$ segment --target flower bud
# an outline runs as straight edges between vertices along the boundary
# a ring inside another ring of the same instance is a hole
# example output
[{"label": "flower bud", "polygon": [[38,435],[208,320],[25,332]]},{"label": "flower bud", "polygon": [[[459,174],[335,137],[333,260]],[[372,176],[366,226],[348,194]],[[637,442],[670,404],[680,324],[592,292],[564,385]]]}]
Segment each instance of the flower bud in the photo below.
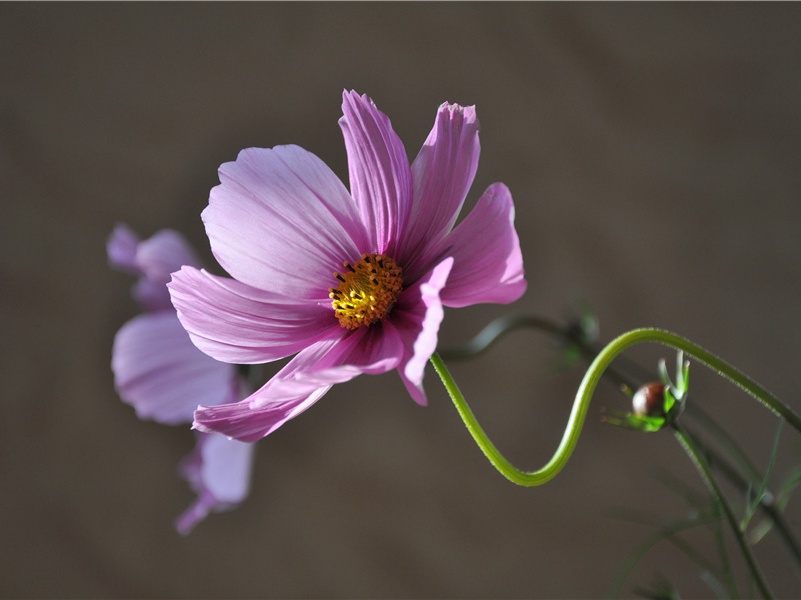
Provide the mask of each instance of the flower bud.
[{"label": "flower bud", "polygon": [[639,417],[665,417],[665,412],[664,408],[665,402],[665,384],[657,382],[653,382],[644,385],[638,389],[632,398],[632,409],[634,414]]}]

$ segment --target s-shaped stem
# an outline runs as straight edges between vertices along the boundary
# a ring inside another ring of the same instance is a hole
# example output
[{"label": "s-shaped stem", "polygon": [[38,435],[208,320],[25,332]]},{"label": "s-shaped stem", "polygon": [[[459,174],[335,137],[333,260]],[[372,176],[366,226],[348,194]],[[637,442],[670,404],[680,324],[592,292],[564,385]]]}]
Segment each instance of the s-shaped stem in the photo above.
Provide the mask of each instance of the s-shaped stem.
[{"label": "s-shaped stem", "polygon": [[467,428],[482,451],[499,472],[512,482],[527,487],[542,485],[558,474],[568,461],[578,441],[593,393],[603,373],[615,358],[626,349],[638,343],[649,342],[659,344],[683,351],[744,390],[785,420],[801,433],[801,417],[762,386],[730,364],[699,345],[671,332],[653,328],[641,328],[624,333],[608,344],[592,362],[579,387],[561,442],[550,461],[540,469],[533,471],[522,471],[510,463],[494,445],[479,424],[438,353],[432,354],[431,361]]}]

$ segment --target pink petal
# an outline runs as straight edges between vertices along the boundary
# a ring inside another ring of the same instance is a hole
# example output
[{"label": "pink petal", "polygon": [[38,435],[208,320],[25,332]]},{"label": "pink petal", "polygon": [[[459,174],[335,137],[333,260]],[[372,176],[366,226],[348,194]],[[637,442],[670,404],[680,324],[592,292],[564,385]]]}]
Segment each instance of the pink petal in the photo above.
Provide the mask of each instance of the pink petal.
[{"label": "pink petal", "polygon": [[202,214],[213,252],[223,268],[236,279],[251,286],[298,299],[328,299],[328,288],[334,283],[333,272],[341,269],[343,260],[358,260],[362,253],[371,251],[368,234],[346,189],[333,173],[319,158],[297,146],[279,146],[272,149],[249,148],[240,152],[235,162],[224,163],[219,170],[221,184],[212,189],[209,204]]},{"label": "pink petal", "polygon": [[402,340],[394,328],[380,325],[370,328],[362,328],[351,333],[343,329],[342,337],[319,342],[301,352],[259,390],[248,398],[238,403],[215,407],[200,407],[195,414],[195,428],[207,432],[218,432],[246,442],[255,441],[267,435],[307,409],[324,395],[332,385],[349,380],[363,373],[378,374],[397,367],[404,351]]},{"label": "pink petal", "polygon": [[181,472],[198,495],[198,499],[176,520],[176,527],[180,533],[185,535],[211,512],[218,512],[235,508],[246,498],[249,492],[254,452],[254,446],[216,434],[198,434],[197,444],[194,450],[182,463],[179,468]]},{"label": "pink petal", "polygon": [[248,400],[225,405],[210,407],[202,406],[195,412],[195,421],[193,427],[199,431],[208,433],[217,432],[244,442],[254,442],[264,437],[288,421],[306,410],[324,395],[331,386],[327,386],[316,390],[306,397],[277,402],[254,409]]},{"label": "pink petal", "polygon": [[235,367],[215,361],[195,348],[173,310],[141,314],[124,325],[116,335],[112,353],[112,366],[116,387],[123,401],[133,406],[140,418],[172,425],[191,421],[198,404],[219,404],[235,400]]},{"label": "pink petal", "polygon": [[232,279],[215,276],[203,270],[186,267],[176,273],[168,287],[179,317],[195,345],[207,354],[220,361],[239,364],[264,363],[289,356],[324,338],[341,331],[341,327],[335,317],[329,299],[326,304],[307,300],[297,301],[249,286]]},{"label": "pink petal", "polygon": [[478,303],[508,303],[516,300],[525,292],[527,284],[524,278],[523,261],[518,237],[514,227],[514,207],[510,192],[504,184],[496,183],[488,188],[469,215],[443,241],[441,250],[435,250],[433,254],[453,256],[455,263],[447,284],[441,295],[443,304],[450,307],[462,307]]},{"label": "pink petal", "polygon": [[397,327],[405,345],[404,357],[399,368],[401,378],[410,394],[419,405],[426,405],[427,401],[422,384],[426,364],[436,349],[438,341],[438,332],[444,313],[440,295],[447,282],[454,262],[452,258],[446,258],[412,286],[403,292],[392,314],[392,323]]},{"label": "pink petal", "polygon": [[145,241],[141,241],[138,235],[125,225],[120,224],[116,226],[107,243],[107,251],[110,264],[117,269],[139,277],[133,289],[133,296],[145,310],[153,311],[172,308],[166,286],[172,272],[178,270],[183,265],[200,266],[199,260],[190,245],[180,233],[170,230],[161,230]]},{"label": "pink petal", "polygon": [[340,333],[339,338],[333,338],[301,352],[276,376],[250,397],[252,407],[257,408],[272,402],[289,400],[307,395],[318,389],[347,381],[361,374],[379,374],[393,369],[399,364],[404,352],[403,342],[395,329],[382,324],[369,327],[363,327],[352,332]]},{"label": "pink petal", "polygon": [[107,241],[107,252],[109,264],[116,269],[134,275],[141,275],[140,270],[136,262],[136,254],[140,238],[134,231],[124,224],[118,224],[114,229]]},{"label": "pink petal", "polygon": [[165,285],[170,279],[170,274],[185,265],[196,267],[200,267],[201,263],[188,241],[178,232],[168,229],[163,229],[140,243],[137,249],[136,262],[142,274],[147,278],[155,282],[160,282]]},{"label": "pink petal", "polygon": [[151,312],[166,310],[172,310],[168,289],[165,282],[161,281],[155,282],[151,280],[141,277],[133,287],[132,294],[134,298],[143,310]]},{"label": "pink petal", "polygon": [[479,125],[474,107],[443,103],[439,108],[433,128],[411,167],[414,190],[414,194],[408,230],[405,236],[404,249],[412,254],[399,256],[404,266],[410,266],[420,251],[429,243],[439,241],[451,228],[455,222],[474,178],[478,163],[480,150],[478,133]]},{"label": "pink petal", "polygon": [[343,116],[339,122],[344,135],[348,158],[351,193],[358,207],[363,222],[369,232],[375,232],[374,246],[377,252],[394,254],[405,224],[412,194],[411,177],[408,158],[402,143],[394,131],[387,116],[379,110],[368,96],[346,91],[343,95]]}]

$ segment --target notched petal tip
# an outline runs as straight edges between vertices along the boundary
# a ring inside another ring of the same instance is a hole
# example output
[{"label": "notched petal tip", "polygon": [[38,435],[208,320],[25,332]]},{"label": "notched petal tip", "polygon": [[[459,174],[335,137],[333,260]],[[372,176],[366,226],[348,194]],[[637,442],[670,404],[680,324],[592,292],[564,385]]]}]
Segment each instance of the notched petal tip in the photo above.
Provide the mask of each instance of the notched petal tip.
[{"label": "notched petal tip", "polygon": [[411,166],[413,182],[413,199],[407,233],[404,246],[408,248],[420,248],[442,239],[453,226],[457,219],[476,173],[480,151],[476,112],[474,106],[464,107],[458,104],[444,103],[439,107],[432,129]]},{"label": "notched petal tip", "polygon": [[350,89],[352,90],[343,89],[343,107],[345,102],[360,103],[369,106],[367,107],[375,108],[375,104],[369,95],[365,94],[359,94],[356,90]]},{"label": "notched petal tip", "polygon": [[463,119],[464,123],[475,126],[477,132],[479,123],[478,120],[475,105],[463,105],[456,103],[450,103],[446,101],[441,104],[438,110],[438,116],[448,112],[449,119]]}]

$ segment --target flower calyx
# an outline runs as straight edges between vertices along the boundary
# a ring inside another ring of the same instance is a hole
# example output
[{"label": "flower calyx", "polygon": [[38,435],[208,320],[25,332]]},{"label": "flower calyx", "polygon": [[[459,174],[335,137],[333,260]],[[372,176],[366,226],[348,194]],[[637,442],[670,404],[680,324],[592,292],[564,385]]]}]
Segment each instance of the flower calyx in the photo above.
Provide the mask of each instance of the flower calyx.
[{"label": "flower calyx", "polygon": [[650,382],[640,387],[632,396],[632,413],[612,413],[603,419],[610,424],[637,431],[652,432],[658,431],[674,422],[682,413],[686,404],[688,388],[689,362],[684,360],[683,352],[677,353],[676,383],[674,384],[667,371],[664,359],[660,360],[659,367],[661,382]]}]

